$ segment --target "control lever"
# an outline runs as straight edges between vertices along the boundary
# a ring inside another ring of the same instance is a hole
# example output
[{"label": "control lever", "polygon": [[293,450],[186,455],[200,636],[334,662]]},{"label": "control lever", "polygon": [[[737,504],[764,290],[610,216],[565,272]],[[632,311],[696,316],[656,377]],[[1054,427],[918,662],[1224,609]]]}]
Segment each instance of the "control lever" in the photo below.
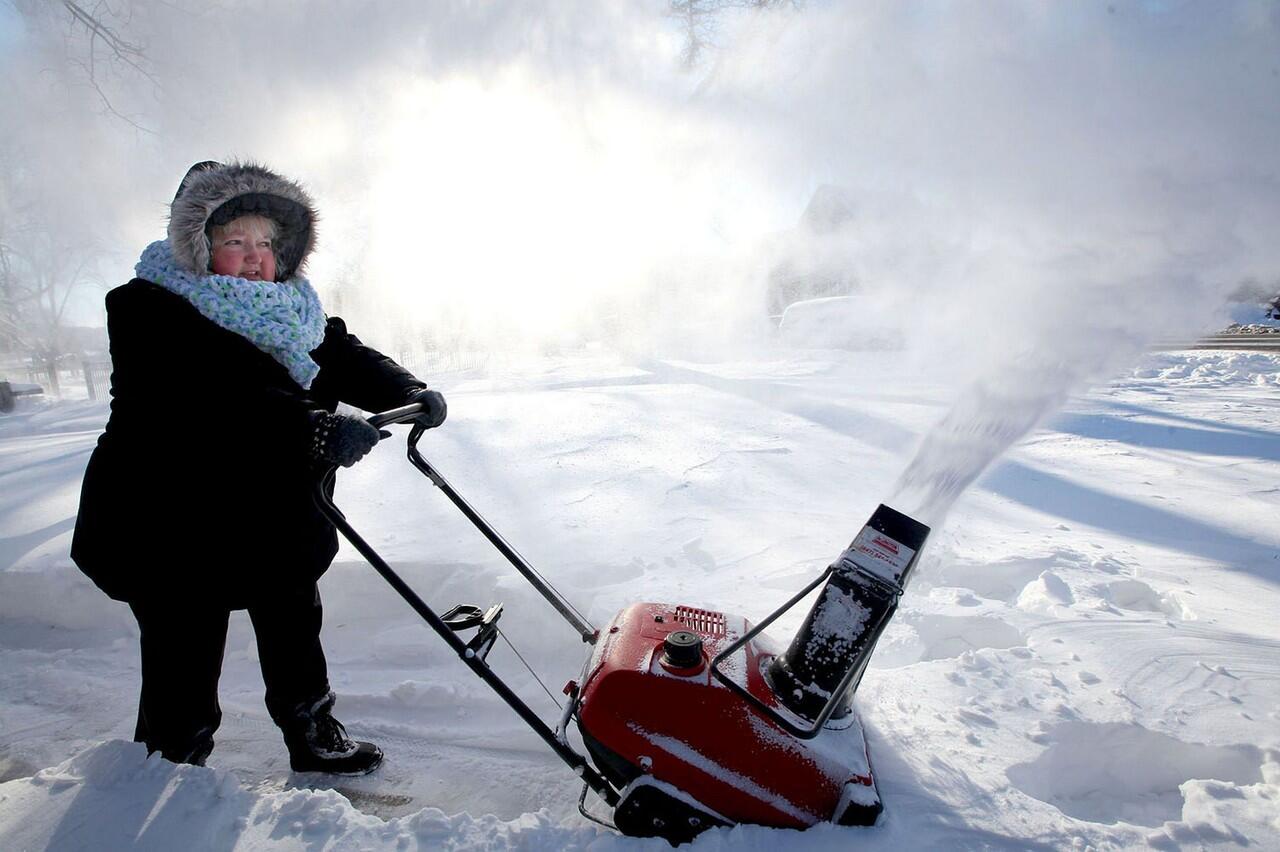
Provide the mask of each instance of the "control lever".
[{"label": "control lever", "polygon": [[503,611],[503,605],[499,603],[492,606],[486,611],[475,605],[457,604],[442,616],[442,620],[454,633],[473,628],[479,628],[476,634],[466,645],[467,655],[485,659],[496,640],[498,634],[497,623]]}]

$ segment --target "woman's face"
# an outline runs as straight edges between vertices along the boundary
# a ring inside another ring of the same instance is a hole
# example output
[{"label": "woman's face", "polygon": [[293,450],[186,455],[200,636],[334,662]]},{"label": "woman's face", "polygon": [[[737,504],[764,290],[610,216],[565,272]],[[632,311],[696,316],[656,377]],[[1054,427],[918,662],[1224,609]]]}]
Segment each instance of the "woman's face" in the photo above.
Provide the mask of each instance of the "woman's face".
[{"label": "woman's face", "polygon": [[241,278],[254,281],[275,281],[276,267],[273,251],[270,224],[258,217],[237,219],[215,230],[211,238],[211,268],[213,273]]}]

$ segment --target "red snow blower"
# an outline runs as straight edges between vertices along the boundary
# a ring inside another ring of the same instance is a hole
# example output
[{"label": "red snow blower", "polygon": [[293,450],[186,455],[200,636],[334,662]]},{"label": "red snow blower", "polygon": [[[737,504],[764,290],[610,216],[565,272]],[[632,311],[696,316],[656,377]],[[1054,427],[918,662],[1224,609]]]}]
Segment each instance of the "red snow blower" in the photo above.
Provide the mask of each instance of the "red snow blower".
[{"label": "red snow blower", "polygon": [[[352,528],[331,500],[333,467],[317,483],[316,500],[322,512],[461,659],[509,705],[584,782],[578,808],[585,817],[631,836],[657,836],[677,845],[712,827],[746,823],[801,829],[826,821],[848,826],[873,824],[882,810],[864,734],[851,702],[875,644],[892,616],[930,528],[882,504],[850,545],[826,571],[756,626],[740,616],[677,604],[636,603],[621,611],[604,629],[596,630],[489,525],[416,450],[425,428],[414,424],[408,439],[408,460],[444,493],[592,648],[579,679],[564,687],[569,699],[555,728],[548,725],[488,666],[486,659],[496,640],[502,607],[456,606],[441,616],[431,609]],[[762,631],[821,585],[821,591],[792,643],[781,650]],[[374,415],[368,422],[378,427],[410,421],[421,411],[417,404]],[[612,809],[609,820],[593,814],[586,804],[589,790]],[[575,720],[588,757],[569,743],[569,726]]]}]

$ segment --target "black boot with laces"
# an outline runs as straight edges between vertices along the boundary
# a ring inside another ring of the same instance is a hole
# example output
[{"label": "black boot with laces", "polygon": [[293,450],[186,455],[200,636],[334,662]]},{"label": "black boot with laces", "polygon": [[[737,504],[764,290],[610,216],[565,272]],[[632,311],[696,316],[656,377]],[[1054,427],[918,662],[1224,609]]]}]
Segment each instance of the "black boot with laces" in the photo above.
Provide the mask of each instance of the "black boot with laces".
[{"label": "black boot with laces", "polygon": [[344,726],[330,715],[335,699],[330,693],[315,704],[302,708],[285,728],[285,742],[289,752],[291,769],[296,772],[319,772],[342,775],[363,775],[371,772],[379,766],[383,758],[382,750],[373,743],[352,740],[347,735]]}]

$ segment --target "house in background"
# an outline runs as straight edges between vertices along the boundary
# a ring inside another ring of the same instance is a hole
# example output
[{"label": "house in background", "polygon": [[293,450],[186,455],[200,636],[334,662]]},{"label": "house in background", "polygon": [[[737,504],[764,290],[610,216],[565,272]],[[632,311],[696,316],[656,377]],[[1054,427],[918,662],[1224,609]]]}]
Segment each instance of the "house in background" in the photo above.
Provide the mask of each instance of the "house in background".
[{"label": "house in background", "polygon": [[806,300],[847,295],[858,287],[850,251],[850,236],[855,225],[855,206],[848,191],[833,185],[822,185],[814,193],[794,229],[778,234],[766,249],[769,266],[766,290],[766,310],[769,316],[779,318],[789,304]]}]

